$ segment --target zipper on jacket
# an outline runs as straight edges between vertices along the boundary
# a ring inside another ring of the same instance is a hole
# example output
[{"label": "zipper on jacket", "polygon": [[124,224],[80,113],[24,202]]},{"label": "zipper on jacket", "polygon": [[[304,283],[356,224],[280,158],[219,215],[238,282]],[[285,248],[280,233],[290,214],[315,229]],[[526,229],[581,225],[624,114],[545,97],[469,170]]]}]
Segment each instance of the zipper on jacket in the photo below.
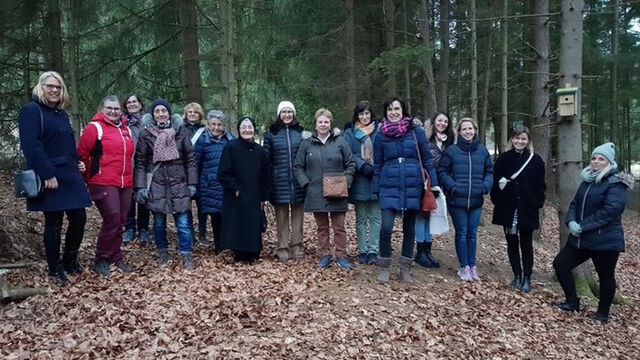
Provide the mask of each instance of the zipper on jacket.
[{"label": "zipper on jacket", "polygon": [[124,174],[126,170],[126,161],[127,155],[126,146],[126,142],[122,133],[122,129],[120,128],[118,128],[121,138],[123,142],[124,155],[123,158],[123,168],[121,176],[121,187],[124,188]]},{"label": "zipper on jacket", "polygon": [[469,164],[469,183],[468,200],[467,209],[469,212],[470,208],[471,191],[472,187],[472,166],[471,155],[471,151],[468,152]]},{"label": "zipper on jacket", "polygon": [[289,172],[289,181],[290,185],[291,203],[295,201],[294,180],[293,174],[292,153],[289,128],[290,127],[286,126],[287,143],[288,147]]},{"label": "zipper on jacket", "polygon": [[[585,191],[585,193],[583,197],[582,206],[580,217],[580,221],[582,221],[584,217],[584,211],[586,199],[590,189],[593,183],[590,183]],[[579,234],[578,238],[578,242],[577,247],[579,250],[581,241],[581,237]]]}]

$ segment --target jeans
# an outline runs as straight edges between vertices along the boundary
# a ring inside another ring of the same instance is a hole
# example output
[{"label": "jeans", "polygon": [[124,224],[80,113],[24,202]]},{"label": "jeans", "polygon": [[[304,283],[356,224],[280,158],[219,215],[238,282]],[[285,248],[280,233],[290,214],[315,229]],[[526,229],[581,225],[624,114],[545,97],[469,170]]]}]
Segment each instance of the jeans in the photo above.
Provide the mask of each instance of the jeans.
[{"label": "jeans", "polygon": [[123,254],[121,249],[123,230],[126,223],[127,217],[129,211],[132,188],[120,188],[115,186],[89,185],[89,190],[92,198],[102,217],[102,223],[97,241],[95,259],[96,262],[103,260],[112,263],[117,263],[123,260]]},{"label": "jeans", "polygon": [[63,257],[63,261],[64,265],[70,265],[77,260],[77,256],[81,242],[83,238],[86,219],[86,213],[84,208],[71,210],[44,212],[45,223],[44,226],[44,236],[43,238],[49,273],[54,274],[60,271],[61,266],[59,257],[60,251],[62,224],[65,212],[67,216],[68,224],[65,239],[65,245]]},{"label": "jeans", "polygon": [[[177,229],[178,241],[178,247],[180,255],[188,254],[192,252],[192,234],[187,211],[182,213],[177,213],[173,214],[174,221]],[[157,250],[166,250],[169,246],[166,235],[166,219],[167,215],[163,213],[154,212],[154,238]]]},{"label": "jeans", "polygon": [[464,208],[450,206],[448,209],[451,216],[455,231],[455,247],[460,267],[470,266],[472,267],[476,265],[477,234],[477,230],[481,216],[482,208],[468,210]]},{"label": "jeans", "polygon": [[558,254],[553,261],[553,265],[558,279],[564,291],[567,302],[574,303],[579,302],[576,292],[572,269],[578,266],[589,259],[592,259],[596,271],[600,282],[600,293],[598,307],[598,312],[602,314],[608,315],[615,293],[616,284],[615,275],[615,270],[619,255],[618,251],[601,251],[585,249],[579,249],[567,244]]},{"label": "jeans", "polygon": [[430,232],[430,218],[429,214],[421,212],[416,216],[415,231],[415,238],[417,243],[432,243],[432,238]]},{"label": "jeans", "polygon": [[[516,233],[515,235],[506,234],[508,228],[505,228],[505,234],[507,241],[507,251],[510,264],[515,277],[520,278],[522,275],[524,268],[524,276],[530,278],[532,273],[533,263],[533,252],[532,237],[533,231],[529,230],[519,230],[519,237]],[[521,264],[520,250],[522,253],[522,267]]]},{"label": "jeans", "polygon": [[[377,254],[379,245],[381,221],[381,212],[378,200],[372,201],[361,201],[355,202],[356,228],[359,253]],[[367,222],[369,226],[369,236],[367,240]]]},{"label": "jeans", "polygon": [[384,209],[381,211],[382,221],[380,233],[380,257],[389,258],[391,257],[391,237],[393,230],[395,218],[397,214],[402,214],[403,218],[403,231],[402,256],[413,259],[415,222],[417,211],[408,210],[403,212],[390,209]]},{"label": "jeans", "polygon": [[[135,233],[137,224],[137,230],[139,234],[143,230],[148,231],[149,225],[150,212],[145,204],[136,203],[135,198],[132,198],[131,204],[129,210],[127,218],[126,226],[125,230],[131,230]],[[137,220],[136,217],[136,207],[137,209]],[[132,193],[135,194],[135,191]]]}]

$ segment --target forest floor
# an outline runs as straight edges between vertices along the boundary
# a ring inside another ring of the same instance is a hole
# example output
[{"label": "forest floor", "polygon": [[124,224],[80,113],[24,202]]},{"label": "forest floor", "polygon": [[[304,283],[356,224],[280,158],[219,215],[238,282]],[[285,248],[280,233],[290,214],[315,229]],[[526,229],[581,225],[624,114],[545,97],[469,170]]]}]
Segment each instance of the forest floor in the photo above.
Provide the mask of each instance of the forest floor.
[{"label": "forest floor", "polygon": [[[82,275],[71,278],[71,284],[62,288],[52,285],[47,276],[41,248],[42,219],[40,214],[27,214],[23,201],[14,201],[8,176],[5,172],[0,181],[0,258],[39,260],[39,266],[10,272],[7,278],[16,287],[48,287],[49,293],[22,301],[0,305],[0,357],[7,359],[65,358],[136,359],[222,358],[227,359],[324,359],[347,358],[369,359],[516,358],[572,358],[635,359],[640,349],[640,235],[637,212],[627,212],[624,218],[628,249],[621,257],[617,270],[618,288],[624,294],[626,305],[613,305],[610,324],[604,326],[593,323],[587,316],[596,309],[593,303],[584,302],[584,311],[568,314],[554,308],[549,304],[562,299],[561,290],[553,278],[551,263],[558,248],[558,223],[555,208],[546,206],[540,241],[535,243],[535,265],[532,293],[524,294],[508,288],[512,277],[506,254],[506,245],[500,227],[490,225],[492,208],[487,203],[479,231],[478,262],[482,282],[463,283],[456,276],[457,265],[452,235],[436,238],[433,251],[444,265],[439,269],[413,268],[415,285],[405,286],[397,278],[397,261],[394,257],[394,277],[388,286],[375,282],[376,266],[357,265],[352,272],[344,272],[335,265],[325,270],[316,269],[315,225],[311,216],[305,218],[306,259],[279,264],[274,258],[275,232],[272,222],[264,237],[263,258],[252,266],[234,264],[230,254],[213,255],[210,250],[196,249],[197,270],[184,271],[176,253],[171,265],[164,269],[157,268],[154,250],[133,245],[126,249],[126,257],[136,272],[124,275],[114,268],[110,279],[100,278],[90,270],[100,218],[95,208],[90,208],[81,260],[86,270]],[[347,217],[349,252],[355,263],[356,241],[353,211]],[[396,257],[400,249],[401,227],[397,224],[393,237]]]}]

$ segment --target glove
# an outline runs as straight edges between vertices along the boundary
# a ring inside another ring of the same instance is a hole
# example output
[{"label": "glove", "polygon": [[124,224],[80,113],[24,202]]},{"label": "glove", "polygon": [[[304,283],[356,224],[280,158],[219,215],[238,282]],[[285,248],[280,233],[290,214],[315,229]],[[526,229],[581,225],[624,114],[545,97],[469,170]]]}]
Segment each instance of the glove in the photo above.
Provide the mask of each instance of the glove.
[{"label": "glove", "polygon": [[581,234],[582,230],[581,226],[576,222],[575,221],[571,221],[568,225],[571,233],[573,236],[577,237]]},{"label": "glove", "polygon": [[139,189],[136,193],[136,197],[135,198],[136,202],[140,204],[144,204],[148,201],[150,197],[149,196],[148,190],[144,188],[141,188],[143,189]]},{"label": "glove", "polygon": [[372,165],[368,163],[364,163],[361,168],[360,170],[363,175],[368,178],[369,178],[373,177],[374,171],[374,169]]},{"label": "glove", "polygon": [[441,192],[441,188],[438,186],[434,186],[436,187],[431,187],[431,189],[430,189],[436,199],[440,194]]},{"label": "glove", "polygon": [[188,185],[188,189],[190,198],[194,198],[196,196],[197,190],[196,186],[194,185]]}]

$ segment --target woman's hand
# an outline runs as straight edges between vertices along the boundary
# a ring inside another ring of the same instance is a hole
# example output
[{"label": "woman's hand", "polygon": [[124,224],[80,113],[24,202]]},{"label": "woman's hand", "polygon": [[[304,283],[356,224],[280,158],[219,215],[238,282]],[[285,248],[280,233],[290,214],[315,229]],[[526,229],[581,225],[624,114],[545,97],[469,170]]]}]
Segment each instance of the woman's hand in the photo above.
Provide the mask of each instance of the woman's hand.
[{"label": "woman's hand", "polygon": [[235,196],[238,197],[239,196],[239,192],[241,191],[237,190],[235,192]]},{"label": "woman's hand", "polygon": [[78,168],[81,173],[85,172],[86,170],[86,166],[84,162],[82,161],[78,161]]},{"label": "woman's hand", "polygon": [[47,179],[44,181],[44,185],[45,189],[49,189],[56,190],[58,187],[57,177],[53,177],[49,179]]}]

